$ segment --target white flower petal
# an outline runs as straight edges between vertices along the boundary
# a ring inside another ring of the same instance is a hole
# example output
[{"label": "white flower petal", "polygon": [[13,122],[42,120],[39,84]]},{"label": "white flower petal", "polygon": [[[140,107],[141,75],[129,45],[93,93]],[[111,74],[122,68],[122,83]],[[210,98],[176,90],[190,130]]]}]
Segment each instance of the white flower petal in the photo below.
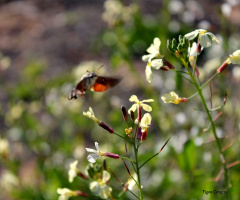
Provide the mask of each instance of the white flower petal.
[{"label": "white flower petal", "polygon": [[107,199],[109,197],[109,193],[113,192],[112,191],[112,188],[106,185],[105,185],[101,187],[101,190],[99,196],[103,199]]},{"label": "white flower petal", "polygon": [[155,44],[151,44],[149,48],[146,50],[149,54],[156,55],[158,53],[158,49],[157,51],[154,45]]},{"label": "white flower petal", "polygon": [[145,72],[147,81],[150,83],[152,82],[153,76],[152,70],[151,67],[147,66],[146,67]]},{"label": "white flower petal", "polygon": [[148,61],[151,56],[151,54],[146,55],[142,56],[142,60],[145,62],[149,62]]},{"label": "white flower petal", "polygon": [[100,155],[98,154],[90,154],[89,156],[88,154],[87,160],[91,163],[95,163],[97,159]]},{"label": "white flower petal", "polygon": [[152,67],[158,70],[159,69],[163,66],[163,62],[162,59],[156,59],[151,62]]},{"label": "white flower petal", "polygon": [[93,149],[89,148],[85,148],[87,152],[93,153],[97,153],[97,151]]},{"label": "white flower petal", "polygon": [[137,104],[133,104],[129,110],[128,111],[129,115],[131,112],[131,111],[135,112],[138,106]]},{"label": "white flower petal", "polygon": [[99,146],[97,142],[95,142],[95,146],[97,151],[99,150]]},{"label": "white flower petal", "polygon": [[147,100],[140,101],[143,102],[153,102],[155,100],[151,99],[147,99]]},{"label": "white flower petal", "polygon": [[132,95],[129,100],[131,102],[139,102],[139,101],[136,95]]},{"label": "white flower petal", "polygon": [[153,111],[152,110],[151,106],[150,106],[146,104],[141,104],[142,108],[146,111],[149,112]]},{"label": "white flower petal", "polygon": [[200,43],[202,47],[207,48],[211,46],[212,42],[209,36],[205,34],[203,35],[202,35],[200,39]]},{"label": "white flower petal", "polygon": [[111,176],[109,172],[105,170],[103,172],[102,180],[103,182],[107,182],[110,178]]},{"label": "white flower petal", "polygon": [[156,50],[159,50],[161,43],[160,39],[158,38],[154,38],[153,44],[154,44]]},{"label": "white flower petal", "polygon": [[185,38],[189,40],[194,40],[192,39],[196,38],[199,33],[199,31],[197,30],[194,31],[189,33],[184,36]]},{"label": "white flower petal", "polygon": [[219,44],[219,42],[217,38],[213,33],[209,32],[207,32],[206,35],[209,35],[211,38],[213,43],[218,44]]},{"label": "white flower petal", "polygon": [[99,193],[101,188],[100,187],[99,183],[96,181],[94,181],[90,183],[90,190],[94,193]]}]

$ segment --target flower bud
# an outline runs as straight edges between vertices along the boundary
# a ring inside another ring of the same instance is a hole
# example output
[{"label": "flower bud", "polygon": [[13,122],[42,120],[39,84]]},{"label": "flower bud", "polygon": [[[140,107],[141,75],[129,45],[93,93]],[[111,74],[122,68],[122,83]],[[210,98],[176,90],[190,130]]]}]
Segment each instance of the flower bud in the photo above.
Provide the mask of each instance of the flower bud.
[{"label": "flower bud", "polygon": [[78,197],[79,196],[88,197],[88,194],[80,191],[75,191]]},{"label": "flower bud", "polygon": [[127,121],[128,119],[127,111],[125,107],[123,106],[121,106],[122,113],[123,115],[124,121]]},{"label": "flower bud", "polygon": [[179,102],[183,102],[184,103],[188,102],[188,99],[184,97],[183,98],[179,98]]},{"label": "flower bud", "polygon": [[162,66],[160,69],[160,70],[167,71],[169,70],[169,67],[167,66]]},{"label": "flower bud", "polygon": [[201,53],[201,48],[202,48],[200,43],[198,43],[197,48],[197,53]]},{"label": "flower bud", "polygon": [[146,140],[147,135],[147,131],[143,131],[145,132],[142,132],[142,135],[141,140]]},{"label": "flower bud", "polygon": [[135,118],[134,113],[131,109],[130,116],[133,122],[135,121]]},{"label": "flower bud", "polygon": [[100,122],[99,125],[100,126],[106,130],[110,133],[112,134],[113,132],[114,134],[114,130],[112,129],[104,123],[102,122]]},{"label": "flower bud", "polygon": [[78,176],[86,180],[87,179],[89,178],[84,174],[82,172],[78,171],[77,174]]},{"label": "flower bud", "polygon": [[140,126],[138,129],[137,135],[137,139],[140,140],[142,139],[142,135],[141,128]]},{"label": "flower bud", "polygon": [[226,67],[230,64],[229,63],[225,61],[217,70],[218,73],[220,73],[226,68],[228,68]]},{"label": "flower bud", "polygon": [[138,116],[137,119],[139,123],[141,120],[141,106],[138,106],[137,113],[138,111]]},{"label": "flower bud", "polygon": [[110,152],[106,152],[103,154],[107,157],[109,157],[115,159],[119,159],[119,155],[118,154],[108,153]]},{"label": "flower bud", "polygon": [[163,58],[163,61],[166,66],[169,66],[167,67],[171,69],[175,69],[175,68],[166,58]]}]

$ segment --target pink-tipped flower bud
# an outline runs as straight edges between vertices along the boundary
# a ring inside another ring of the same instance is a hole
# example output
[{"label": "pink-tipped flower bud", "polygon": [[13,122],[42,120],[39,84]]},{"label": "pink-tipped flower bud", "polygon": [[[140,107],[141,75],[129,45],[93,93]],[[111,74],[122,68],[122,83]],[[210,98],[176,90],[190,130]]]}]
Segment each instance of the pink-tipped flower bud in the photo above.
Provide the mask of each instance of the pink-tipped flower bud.
[{"label": "pink-tipped flower bud", "polygon": [[118,154],[108,153],[110,152],[106,152],[103,154],[107,157],[109,157],[115,159],[119,159],[119,155]]},{"label": "pink-tipped flower bud", "polygon": [[127,121],[128,120],[128,116],[126,108],[123,106],[121,106],[122,113],[123,115],[124,121]]},{"label": "pink-tipped flower bud", "polygon": [[138,106],[137,113],[138,111],[138,117],[137,118],[138,122],[140,122],[142,117],[141,114],[141,106]]},{"label": "pink-tipped flower bud", "polygon": [[131,109],[130,116],[133,122],[135,121],[135,116],[133,111]]},{"label": "pink-tipped flower bud", "polygon": [[137,139],[140,140],[142,139],[142,135],[141,128],[140,126],[138,129],[137,135]]},{"label": "pink-tipped flower bud", "polygon": [[184,103],[188,102],[188,99],[184,97],[183,98],[179,98],[179,102],[183,102]]},{"label": "pink-tipped flower bud", "polygon": [[80,191],[75,191],[77,195],[77,196],[88,197],[88,194]]},{"label": "pink-tipped flower bud", "polygon": [[217,70],[218,73],[221,73],[224,69],[228,67],[229,63],[225,61]]},{"label": "pink-tipped flower bud", "polygon": [[104,123],[102,122],[100,122],[99,125],[100,126],[106,130],[110,133],[112,134],[113,132],[114,134],[114,130],[112,129]]},{"label": "pink-tipped flower bud", "polygon": [[169,70],[169,67],[167,66],[162,66],[160,69],[160,70],[167,71]]},{"label": "pink-tipped flower bud", "polygon": [[89,178],[84,174],[82,172],[78,171],[77,174],[78,176],[86,180],[87,179]]},{"label": "pink-tipped flower bud", "polygon": [[197,51],[196,49],[197,53],[201,53],[201,49],[202,49],[201,45],[198,41],[197,47]]},{"label": "pink-tipped flower bud", "polygon": [[147,135],[147,131],[143,131],[145,132],[142,132],[142,135],[141,140],[146,140]]},{"label": "pink-tipped flower bud", "polygon": [[165,58],[163,58],[163,61],[166,66],[171,69],[175,69],[175,67]]}]

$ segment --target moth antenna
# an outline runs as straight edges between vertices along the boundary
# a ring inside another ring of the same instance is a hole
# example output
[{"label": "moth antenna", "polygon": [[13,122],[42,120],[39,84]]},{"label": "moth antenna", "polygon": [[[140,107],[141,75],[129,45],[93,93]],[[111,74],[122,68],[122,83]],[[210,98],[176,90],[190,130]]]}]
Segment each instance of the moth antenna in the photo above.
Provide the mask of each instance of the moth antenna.
[{"label": "moth antenna", "polygon": [[97,70],[97,71],[104,66],[105,65],[101,65]]}]

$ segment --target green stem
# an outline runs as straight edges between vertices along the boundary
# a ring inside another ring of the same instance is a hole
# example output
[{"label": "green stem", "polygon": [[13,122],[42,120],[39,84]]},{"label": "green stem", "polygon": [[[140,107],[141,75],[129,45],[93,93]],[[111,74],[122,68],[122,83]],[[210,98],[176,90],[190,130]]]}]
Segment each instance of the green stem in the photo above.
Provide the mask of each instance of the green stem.
[{"label": "green stem", "polygon": [[140,200],[143,200],[143,197],[141,185],[140,172],[140,170],[138,162],[138,150],[136,146],[136,143],[134,143],[133,148],[134,146],[134,150],[136,162],[136,171],[138,179],[138,185],[140,196]]},{"label": "green stem", "polygon": [[136,164],[136,162],[127,157],[119,156],[121,158],[128,160],[133,163]]},{"label": "green stem", "polygon": [[185,66],[187,69],[195,87],[200,97],[207,115],[207,116],[209,120],[211,125],[212,131],[214,135],[216,142],[220,155],[220,157],[222,164],[224,172],[225,186],[228,187],[228,173],[225,160],[224,154],[223,154],[221,145],[218,137],[217,136],[215,125],[213,121],[212,117],[206,103],[206,101],[202,93],[202,88],[213,79],[216,75],[215,73],[204,85],[200,87],[197,83],[195,79],[194,74],[192,74],[188,66],[188,64],[185,65]]},{"label": "green stem", "polygon": [[116,135],[119,137],[120,137],[125,140],[133,144],[133,143],[124,137],[119,134],[116,133],[116,132],[112,133]]},{"label": "green stem", "polygon": [[143,167],[146,163],[159,154],[160,153],[156,153],[156,154],[152,156],[142,164],[139,168],[140,170],[142,166]]}]

